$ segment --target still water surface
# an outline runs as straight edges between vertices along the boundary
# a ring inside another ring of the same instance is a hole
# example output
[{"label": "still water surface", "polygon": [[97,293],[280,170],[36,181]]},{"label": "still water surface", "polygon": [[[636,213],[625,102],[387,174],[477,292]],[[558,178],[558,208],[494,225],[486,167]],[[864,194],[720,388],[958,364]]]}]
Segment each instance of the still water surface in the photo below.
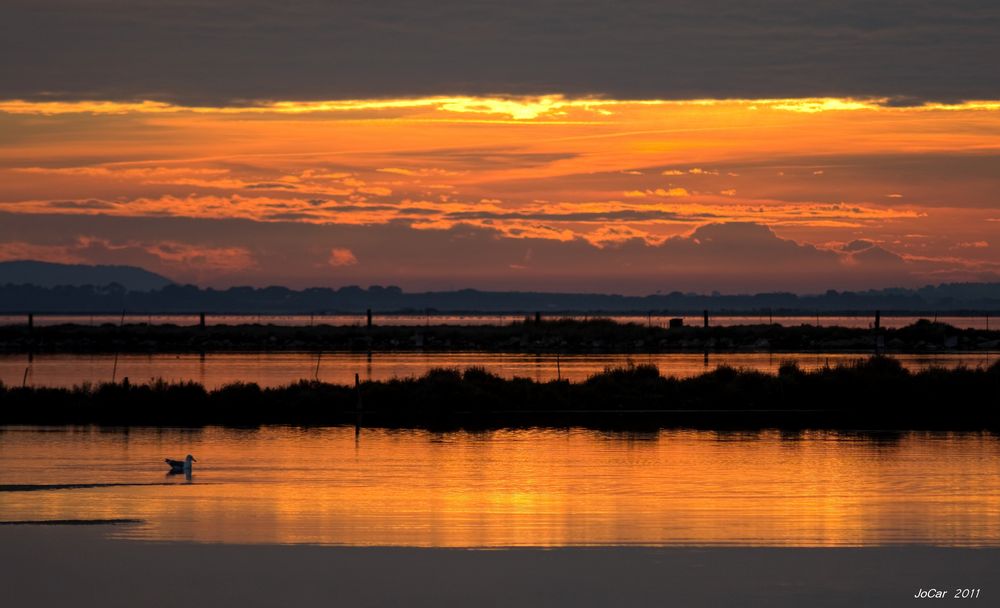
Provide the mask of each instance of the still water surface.
[{"label": "still water surface", "polygon": [[[421,352],[359,353],[273,353],[211,353],[207,354],[107,355],[81,354],[0,355],[0,381],[9,386],[31,385],[68,387],[86,382],[99,383],[127,377],[133,382],[145,382],[157,378],[172,381],[196,381],[211,389],[237,381],[258,383],[263,386],[280,386],[303,379],[313,379],[342,384],[353,383],[355,372],[364,380],[379,380],[422,375],[432,368],[461,368],[480,366],[504,377],[527,377],[541,382],[558,378],[580,381],[608,367],[649,363],[658,366],[661,373],[681,377],[703,374],[722,364],[774,373],[784,361],[795,360],[804,370],[850,362],[866,355],[860,354],[772,353],[725,353],[705,355],[700,353],[675,353],[644,355],[604,354],[565,355],[545,354],[454,352],[425,353]],[[998,353],[971,353],[893,355],[908,369],[919,370],[934,366],[949,368],[958,366],[985,367],[997,361]]]},{"label": "still water surface", "polygon": [[[575,430],[520,430],[443,433],[362,429],[357,439],[353,428],[297,429],[112,430],[0,427],[0,484],[155,484],[34,491],[0,491],[1,520],[140,519],[141,525],[115,527],[113,534],[136,539],[244,543],[300,543],[458,547],[621,545],[867,546],[916,542],[954,546],[1000,546],[1000,440],[985,434],[912,434],[872,436],[826,432],[741,434],[678,430],[642,434]],[[199,460],[191,480],[166,476],[162,459],[191,453]]]}]

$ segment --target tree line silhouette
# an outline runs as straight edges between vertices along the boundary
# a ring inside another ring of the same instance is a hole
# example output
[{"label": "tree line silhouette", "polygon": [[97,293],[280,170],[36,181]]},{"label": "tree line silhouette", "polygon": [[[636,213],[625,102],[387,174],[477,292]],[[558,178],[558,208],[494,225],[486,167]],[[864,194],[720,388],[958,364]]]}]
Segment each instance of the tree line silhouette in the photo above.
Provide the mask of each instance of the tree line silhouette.
[{"label": "tree line silhouette", "polygon": [[295,290],[279,286],[257,288],[248,286],[216,289],[174,284],[148,291],[129,290],[120,284],[44,287],[27,284],[0,284],[0,313],[116,313],[123,310],[138,314],[174,313],[281,314],[362,313],[369,308],[384,312],[414,313],[435,312],[576,312],[641,313],[668,311],[674,314],[699,313],[703,310],[738,313],[770,311],[774,314],[812,314],[816,312],[852,312],[879,309],[899,312],[1000,311],[1000,283],[950,283],[916,289],[896,288],[860,291],[827,291],[823,294],[805,295],[783,292],[733,295],[672,292],[641,296],[606,294],[485,291],[473,289],[432,292],[405,292],[397,286],[349,286]]}]

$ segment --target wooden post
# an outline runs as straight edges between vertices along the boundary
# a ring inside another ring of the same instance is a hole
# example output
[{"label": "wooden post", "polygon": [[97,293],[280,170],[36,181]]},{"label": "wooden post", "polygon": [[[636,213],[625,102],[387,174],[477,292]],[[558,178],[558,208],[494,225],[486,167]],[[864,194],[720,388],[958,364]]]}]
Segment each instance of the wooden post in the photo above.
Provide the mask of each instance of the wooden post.
[{"label": "wooden post", "polygon": [[367,328],[371,330],[373,322],[372,319],[372,310],[369,308],[366,313],[367,319]]},{"label": "wooden post", "polygon": [[357,399],[356,410],[360,413],[362,409],[362,398],[361,394],[359,374],[355,372],[355,386],[357,395]]},{"label": "wooden post", "polygon": [[206,326],[206,316],[204,312],[201,312],[199,318],[199,328],[203,330],[204,330]]},{"label": "wooden post", "polygon": [[706,328],[710,327],[709,326],[709,313],[707,309],[703,311],[703,318],[704,324],[702,325]]},{"label": "wooden post", "polygon": [[29,332],[33,331],[33,313],[28,313],[28,320],[27,318],[28,328]]},{"label": "wooden post", "polygon": [[880,310],[875,310],[875,317],[874,325],[875,333],[875,343],[874,354],[878,357],[881,353],[882,349],[882,343],[883,339],[880,332],[881,322],[881,315]]},{"label": "wooden post", "polygon": [[357,396],[355,430],[355,440],[358,441],[360,436],[360,432],[362,423],[362,399],[361,394],[359,374],[355,372],[355,385]]},{"label": "wooden post", "polygon": [[33,353],[29,350],[28,357],[28,364],[25,369],[24,374],[22,381],[22,388],[26,387],[27,380],[30,372],[33,366]]},{"label": "wooden post", "polygon": [[541,312],[536,311],[535,316],[535,322],[536,324],[540,324],[541,322]]}]

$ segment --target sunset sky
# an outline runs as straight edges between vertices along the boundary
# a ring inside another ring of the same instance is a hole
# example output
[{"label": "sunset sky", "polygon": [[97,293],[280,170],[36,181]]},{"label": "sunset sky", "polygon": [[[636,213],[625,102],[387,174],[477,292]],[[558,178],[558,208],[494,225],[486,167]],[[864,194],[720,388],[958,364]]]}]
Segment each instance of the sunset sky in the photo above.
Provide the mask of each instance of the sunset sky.
[{"label": "sunset sky", "polygon": [[852,289],[1000,278],[1000,80],[997,75],[999,9],[992,2],[957,2],[947,10],[932,2],[765,2],[756,10],[734,0],[688,3],[608,2],[312,2],[12,0],[0,32],[0,258],[139,265],[183,282],[214,286],[283,284],[291,287],[396,284],[408,290],[463,288],[595,291],[626,293]]}]

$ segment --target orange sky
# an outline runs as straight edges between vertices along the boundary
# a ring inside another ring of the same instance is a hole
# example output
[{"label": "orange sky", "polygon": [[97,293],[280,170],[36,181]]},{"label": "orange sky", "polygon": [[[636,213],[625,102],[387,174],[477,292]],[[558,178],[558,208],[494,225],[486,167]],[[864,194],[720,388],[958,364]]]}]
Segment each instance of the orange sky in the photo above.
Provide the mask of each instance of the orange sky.
[{"label": "orange sky", "polygon": [[1000,184],[1000,101],[896,107],[881,100],[832,99],[693,101],[622,101],[551,96],[531,98],[433,98],[266,104],[249,107],[180,107],[158,102],[0,102],[0,258],[141,265],[176,279],[214,285],[279,283],[293,286],[392,283],[408,289],[464,287],[554,289],[648,293],[658,290],[799,291],[921,284],[951,280],[996,279],[1000,272],[998,188]]}]

